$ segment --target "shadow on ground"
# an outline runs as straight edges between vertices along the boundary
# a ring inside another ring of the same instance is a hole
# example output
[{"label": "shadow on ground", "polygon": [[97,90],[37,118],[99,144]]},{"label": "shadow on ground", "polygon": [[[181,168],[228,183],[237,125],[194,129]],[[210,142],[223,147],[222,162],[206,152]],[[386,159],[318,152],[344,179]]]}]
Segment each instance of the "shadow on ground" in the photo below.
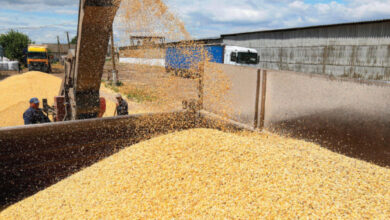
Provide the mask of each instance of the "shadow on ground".
[{"label": "shadow on ground", "polygon": [[322,112],[293,119],[271,123],[272,131],[300,139],[311,141],[317,143],[330,150],[344,155],[366,161],[384,167],[390,167],[390,119],[386,120],[375,119],[366,115],[356,113],[352,114],[342,114],[343,109],[338,109],[332,111]]},{"label": "shadow on ground", "polygon": [[11,75],[5,74],[0,74],[0,81],[5,79],[9,77]]}]

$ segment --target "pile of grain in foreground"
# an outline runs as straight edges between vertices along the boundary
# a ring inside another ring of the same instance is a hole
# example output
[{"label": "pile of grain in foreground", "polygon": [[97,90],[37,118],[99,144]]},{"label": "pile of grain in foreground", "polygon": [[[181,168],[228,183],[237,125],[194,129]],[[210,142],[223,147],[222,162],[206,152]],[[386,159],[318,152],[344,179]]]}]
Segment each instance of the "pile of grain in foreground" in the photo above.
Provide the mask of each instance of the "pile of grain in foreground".
[{"label": "pile of grain in foreground", "polygon": [[390,170],[330,152],[312,143],[284,138],[270,134],[233,134],[207,129],[196,129],[162,136],[130,147],[94,165],[47,189],[8,208],[0,214],[0,218],[9,219],[21,218],[28,219],[57,217],[63,219],[76,218],[80,219],[91,218],[102,219],[106,217],[131,219],[138,218],[203,218],[228,217],[245,219],[267,217],[295,217],[357,219],[365,218],[390,219]]},{"label": "pile of grain in foreground", "polygon": [[[44,73],[35,71],[33,71],[18,75],[12,76],[0,81],[0,127],[24,125],[23,117],[23,113],[29,106],[29,101],[31,97],[36,97],[42,100],[42,98],[47,98],[49,105],[53,105],[54,97],[58,95],[63,80],[58,77]],[[113,101],[107,100],[107,111],[105,116],[112,116],[115,108],[115,104]]]}]

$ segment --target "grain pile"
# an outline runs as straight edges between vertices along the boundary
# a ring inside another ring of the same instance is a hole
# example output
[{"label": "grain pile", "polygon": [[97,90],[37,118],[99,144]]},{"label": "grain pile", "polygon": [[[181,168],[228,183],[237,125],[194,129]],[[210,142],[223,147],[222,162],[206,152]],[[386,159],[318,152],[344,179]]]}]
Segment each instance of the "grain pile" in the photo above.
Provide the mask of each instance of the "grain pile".
[{"label": "grain pile", "polygon": [[[36,96],[38,99],[47,98],[49,105],[53,105],[54,97],[58,95],[62,80],[58,77],[40,72],[33,71],[10,77],[0,82],[0,127],[24,125],[23,117],[23,113],[29,106],[29,99]],[[107,111],[106,116],[112,116],[115,108],[115,104],[109,100],[107,102]]]},{"label": "grain pile", "polygon": [[38,99],[47,98],[50,106],[52,105],[54,100],[54,96],[57,96],[62,82],[60,78],[40,72],[32,71],[34,72],[28,72],[21,75],[17,75],[7,78],[0,82],[0,127],[23,125],[24,124],[23,117],[23,113],[29,106],[29,99],[36,96]]},{"label": "grain pile", "polygon": [[47,219],[51,218],[70,219],[103,219],[109,217],[114,219],[165,218],[204,218],[208,219],[221,218],[239,218],[243,219],[266,218],[276,218],[349,219],[390,219],[390,170],[330,152],[312,143],[284,138],[270,134],[233,134],[207,129],[194,129],[159,137],[130,147],[74,175],[51,187],[4,210],[0,215],[0,219]]}]

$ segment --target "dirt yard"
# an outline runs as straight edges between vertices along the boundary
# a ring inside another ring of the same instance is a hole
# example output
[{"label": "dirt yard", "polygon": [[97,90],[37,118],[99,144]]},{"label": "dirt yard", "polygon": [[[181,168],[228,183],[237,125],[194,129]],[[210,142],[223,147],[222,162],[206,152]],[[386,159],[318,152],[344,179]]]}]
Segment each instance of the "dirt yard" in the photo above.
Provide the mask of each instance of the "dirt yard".
[{"label": "dirt yard", "polygon": [[[182,108],[182,101],[184,100],[197,99],[197,89],[198,81],[193,79],[187,79],[173,76],[165,72],[165,68],[128,64],[119,64],[117,66],[119,73],[119,79],[124,85],[117,87],[110,87],[114,90],[121,93],[126,96],[128,100],[132,103],[134,107],[141,107],[152,112],[161,111],[178,110]],[[104,69],[104,73],[102,79],[107,86],[108,81],[112,79],[112,72],[111,74],[112,67],[111,63],[107,63]]]}]

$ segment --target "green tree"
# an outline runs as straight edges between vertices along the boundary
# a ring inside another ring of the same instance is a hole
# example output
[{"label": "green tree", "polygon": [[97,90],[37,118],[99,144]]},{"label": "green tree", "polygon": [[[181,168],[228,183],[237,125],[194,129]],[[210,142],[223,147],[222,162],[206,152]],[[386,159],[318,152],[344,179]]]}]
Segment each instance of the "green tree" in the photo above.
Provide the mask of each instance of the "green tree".
[{"label": "green tree", "polygon": [[72,39],[70,43],[73,44],[77,44],[77,35],[73,38]]},{"label": "green tree", "polygon": [[15,31],[11,29],[8,33],[0,35],[0,45],[3,47],[4,51],[4,55],[8,58],[14,60],[18,60],[19,62],[23,62],[24,51],[23,50],[28,47],[29,44],[33,43],[28,36],[24,34],[17,31]]}]

